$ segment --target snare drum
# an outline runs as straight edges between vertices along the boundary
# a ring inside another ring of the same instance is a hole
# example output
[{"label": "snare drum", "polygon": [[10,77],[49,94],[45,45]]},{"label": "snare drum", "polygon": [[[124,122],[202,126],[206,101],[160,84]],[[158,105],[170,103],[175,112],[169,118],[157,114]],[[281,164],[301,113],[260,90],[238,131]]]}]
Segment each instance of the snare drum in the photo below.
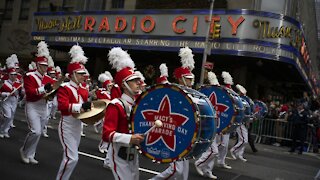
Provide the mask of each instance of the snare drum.
[{"label": "snare drum", "polygon": [[228,133],[233,131],[242,121],[244,117],[244,109],[242,101],[239,95],[230,89],[219,86],[211,85],[205,85],[200,88],[199,91],[209,97],[210,100],[216,111],[217,115],[216,123],[217,125],[217,133]]},{"label": "snare drum", "polygon": [[268,109],[267,105],[263,102],[259,100],[254,100],[254,114],[257,119],[259,119],[263,118],[267,115],[268,111]]},{"label": "snare drum", "polygon": [[151,87],[142,93],[137,100],[132,110],[131,117],[133,128],[133,132],[143,134],[154,125],[155,120],[161,120],[163,124],[161,128],[156,127],[145,136],[145,140],[139,146],[140,150],[138,151],[155,162],[164,163],[169,163],[181,159],[186,159],[196,157],[202,154],[210,146],[215,134],[215,121],[214,123],[215,113],[213,107],[206,96],[195,90],[174,84],[160,84]]}]

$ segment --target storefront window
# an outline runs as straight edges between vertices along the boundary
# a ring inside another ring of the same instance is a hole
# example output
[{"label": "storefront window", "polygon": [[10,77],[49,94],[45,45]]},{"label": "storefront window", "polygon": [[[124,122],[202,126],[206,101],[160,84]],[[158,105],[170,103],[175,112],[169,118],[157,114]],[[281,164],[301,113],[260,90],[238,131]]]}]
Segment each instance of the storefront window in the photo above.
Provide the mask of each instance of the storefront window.
[{"label": "storefront window", "polygon": [[14,0],[6,0],[5,8],[4,13],[3,19],[6,20],[10,20],[12,19],[13,9],[13,4]]},{"label": "storefront window", "polygon": [[27,20],[29,15],[30,5],[30,0],[24,0],[22,1],[21,2],[20,12],[19,19],[22,20]]}]

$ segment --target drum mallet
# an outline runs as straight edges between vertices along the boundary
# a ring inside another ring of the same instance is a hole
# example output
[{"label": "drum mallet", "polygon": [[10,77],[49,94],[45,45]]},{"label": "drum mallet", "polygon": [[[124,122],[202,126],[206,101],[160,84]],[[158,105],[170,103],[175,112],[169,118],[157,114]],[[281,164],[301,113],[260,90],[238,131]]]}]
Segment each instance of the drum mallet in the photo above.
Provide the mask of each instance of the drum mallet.
[{"label": "drum mallet", "polygon": [[151,132],[154,128],[159,127],[157,128],[162,127],[163,124],[162,121],[158,120],[156,120],[153,126],[148,130],[144,133],[144,137],[146,135],[150,132]]}]

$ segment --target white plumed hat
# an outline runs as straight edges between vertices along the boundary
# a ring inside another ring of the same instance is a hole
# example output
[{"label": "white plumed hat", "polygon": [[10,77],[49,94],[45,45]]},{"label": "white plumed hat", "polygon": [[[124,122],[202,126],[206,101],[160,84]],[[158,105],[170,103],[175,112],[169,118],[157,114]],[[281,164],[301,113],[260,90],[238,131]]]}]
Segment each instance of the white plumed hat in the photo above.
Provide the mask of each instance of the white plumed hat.
[{"label": "white plumed hat", "polygon": [[111,66],[112,64],[112,68],[116,69],[117,72],[115,76],[115,83],[121,86],[121,84],[125,81],[127,81],[138,78],[140,77],[136,75],[134,71],[135,65],[129,54],[120,47],[115,47],[111,49],[108,54],[108,59]]},{"label": "white plumed hat", "polygon": [[220,85],[216,76],[215,73],[210,71],[209,73],[208,71],[208,79],[210,84],[213,85],[218,85],[219,86]]},{"label": "white plumed hat", "polygon": [[229,85],[233,85],[234,83],[233,82],[233,78],[231,76],[229,72],[223,71],[222,73],[222,77],[224,81],[224,84]]},{"label": "white plumed hat", "polygon": [[174,71],[174,75],[176,79],[178,79],[182,77],[190,78],[194,78],[194,76],[191,72],[194,68],[194,61],[192,51],[189,47],[184,47],[186,48],[181,48],[179,52],[179,56],[181,57],[181,61],[182,65],[181,67],[175,69]]},{"label": "white plumed hat", "polygon": [[237,83],[236,87],[240,92],[241,93],[244,95],[246,95],[247,91],[242,85],[238,84]]},{"label": "white plumed hat", "polygon": [[72,47],[69,52],[70,55],[72,59],[71,60],[70,64],[69,64],[67,69],[69,74],[73,74],[73,72],[82,73],[86,74],[87,73],[85,68],[84,65],[87,61],[88,59],[85,55],[84,57],[84,52],[82,48],[82,47],[77,44],[77,45],[72,46]]}]

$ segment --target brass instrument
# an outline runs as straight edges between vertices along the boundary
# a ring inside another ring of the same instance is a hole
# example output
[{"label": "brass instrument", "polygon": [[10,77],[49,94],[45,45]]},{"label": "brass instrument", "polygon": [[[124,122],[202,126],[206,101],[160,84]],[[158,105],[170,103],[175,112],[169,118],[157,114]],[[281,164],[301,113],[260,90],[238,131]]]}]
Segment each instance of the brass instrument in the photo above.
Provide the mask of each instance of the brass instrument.
[{"label": "brass instrument", "polygon": [[111,102],[108,100],[95,100],[97,101],[92,101],[92,106],[91,110],[84,112],[79,113],[77,114],[73,114],[72,116],[77,119],[78,119],[87,124],[93,124],[97,122],[103,118],[104,118],[105,114],[105,112],[107,105]]}]

